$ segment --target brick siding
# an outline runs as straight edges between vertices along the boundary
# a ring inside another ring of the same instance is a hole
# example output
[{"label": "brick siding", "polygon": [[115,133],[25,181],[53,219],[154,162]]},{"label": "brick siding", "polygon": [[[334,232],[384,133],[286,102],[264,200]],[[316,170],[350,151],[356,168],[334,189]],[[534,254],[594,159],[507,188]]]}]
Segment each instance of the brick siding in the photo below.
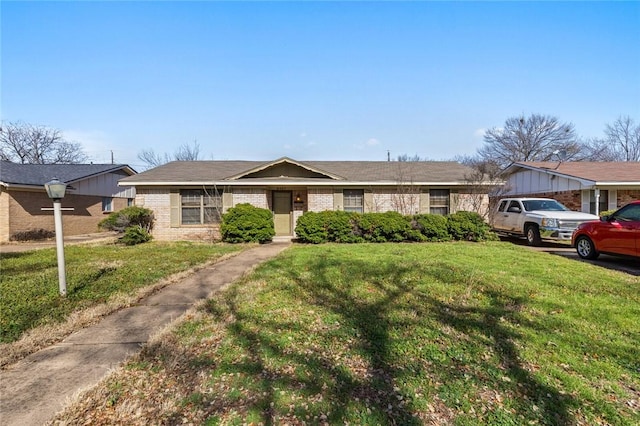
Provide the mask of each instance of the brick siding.
[{"label": "brick siding", "polygon": [[256,207],[265,209],[269,208],[269,204],[267,198],[267,191],[263,189],[247,189],[244,188],[240,189],[233,189],[233,205],[244,203],[248,203]]},{"label": "brick siding", "polygon": [[[7,241],[17,233],[40,229],[55,231],[53,210],[42,210],[42,208],[53,208],[52,201],[45,192],[16,191],[2,192],[2,200],[0,207],[3,214],[3,221],[7,224],[1,227],[0,241]],[[98,223],[107,216],[102,210],[102,197],[67,194],[62,200],[62,208],[74,208],[73,211],[62,211],[64,235],[75,235],[99,232]],[[127,206],[127,199],[119,198],[113,198],[112,206],[115,212]]]},{"label": "brick siding", "polygon": [[640,190],[617,190],[617,206],[620,207],[632,201],[640,200]]},{"label": "brick siding", "polygon": [[168,189],[152,189],[138,188],[136,194],[136,205],[153,211],[154,215],[154,226],[151,233],[155,240],[168,241],[180,240],[209,242],[216,241],[220,241],[221,237],[220,233],[219,224],[203,225],[184,225],[177,227],[171,227],[170,208],[170,194]]},{"label": "brick siding", "polygon": [[308,190],[308,211],[319,212],[329,210],[334,210],[333,188],[312,188]]}]

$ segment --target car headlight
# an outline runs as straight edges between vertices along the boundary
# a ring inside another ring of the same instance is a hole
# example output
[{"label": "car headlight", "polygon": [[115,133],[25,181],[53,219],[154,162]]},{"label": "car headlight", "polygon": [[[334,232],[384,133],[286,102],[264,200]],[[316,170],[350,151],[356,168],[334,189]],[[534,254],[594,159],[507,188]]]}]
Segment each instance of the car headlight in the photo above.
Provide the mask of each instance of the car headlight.
[{"label": "car headlight", "polygon": [[557,228],[558,226],[558,220],[554,218],[543,218],[541,223],[543,227]]}]

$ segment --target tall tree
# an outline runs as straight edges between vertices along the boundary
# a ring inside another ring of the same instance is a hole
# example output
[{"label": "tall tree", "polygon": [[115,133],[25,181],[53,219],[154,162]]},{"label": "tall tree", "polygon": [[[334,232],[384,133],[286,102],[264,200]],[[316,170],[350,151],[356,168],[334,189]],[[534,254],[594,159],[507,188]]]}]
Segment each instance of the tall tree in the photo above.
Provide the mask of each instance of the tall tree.
[{"label": "tall tree", "polygon": [[478,151],[479,157],[484,161],[494,163],[503,168],[514,162],[521,161],[549,161],[557,159],[560,153],[562,160],[570,160],[578,157],[582,147],[577,140],[573,124],[569,123],[561,123],[556,117],[545,115],[533,114],[528,117],[521,116],[508,118],[502,128],[495,127],[487,130],[484,136],[484,145]]},{"label": "tall tree", "polygon": [[153,149],[146,149],[137,154],[137,158],[143,162],[147,168],[153,168],[172,161],[195,161],[199,159],[200,147],[198,142],[194,140],[193,144],[184,143],[178,147],[172,156],[167,153],[161,154],[156,153]]},{"label": "tall tree", "polygon": [[87,161],[87,155],[83,152],[81,144],[66,141],[59,130],[40,125],[35,125],[22,122],[3,122],[0,128],[0,159],[23,164],[75,164]]},{"label": "tall tree", "polygon": [[606,137],[592,140],[587,144],[588,158],[593,161],[621,161],[625,162],[640,161],[640,123],[636,124],[634,120],[629,116],[621,116],[611,124],[607,124],[604,132]]}]

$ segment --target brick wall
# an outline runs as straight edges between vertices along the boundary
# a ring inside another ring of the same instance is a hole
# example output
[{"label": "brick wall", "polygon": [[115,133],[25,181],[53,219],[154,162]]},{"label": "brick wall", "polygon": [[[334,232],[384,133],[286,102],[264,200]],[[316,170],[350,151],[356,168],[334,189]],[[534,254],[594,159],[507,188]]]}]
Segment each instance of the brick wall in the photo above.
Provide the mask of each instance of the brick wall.
[{"label": "brick wall", "polygon": [[267,198],[267,191],[263,189],[239,188],[233,190],[233,205],[244,203],[248,203],[256,207],[268,209],[269,205]]},{"label": "brick wall", "polygon": [[[42,208],[53,208],[53,202],[45,192],[17,191],[10,191],[3,194],[1,207],[4,217],[5,211],[7,225],[0,236],[3,241],[8,241],[15,233],[41,229],[55,231],[53,210],[42,211]],[[102,197],[67,194],[62,200],[62,208],[74,208],[74,211],[62,211],[64,235],[74,235],[99,232],[98,223],[108,215],[102,212]],[[116,211],[127,206],[127,199],[113,198],[113,209]]]},{"label": "brick wall", "polygon": [[138,188],[136,194],[136,205],[153,211],[155,220],[152,232],[154,239],[162,241],[187,240],[192,241],[204,241],[209,242],[216,241],[220,241],[221,237],[218,224],[204,225],[188,225],[176,227],[171,227],[170,214],[170,196],[169,189],[152,189]]},{"label": "brick wall", "polygon": [[308,211],[319,212],[329,210],[334,210],[333,188],[312,188],[308,190]]},{"label": "brick wall", "polygon": [[4,242],[9,241],[10,234],[9,217],[8,213],[9,209],[9,202],[10,196],[8,192],[4,191],[2,186],[0,186],[0,242]]},{"label": "brick wall", "polygon": [[536,193],[532,194],[520,195],[516,197],[498,197],[501,198],[518,198],[522,197],[539,198],[549,198],[554,199],[564,205],[571,210],[577,211],[581,211],[582,207],[582,198],[580,189],[575,191],[557,192],[546,192]]},{"label": "brick wall", "polygon": [[620,207],[632,201],[640,200],[640,190],[617,190],[617,206]]}]

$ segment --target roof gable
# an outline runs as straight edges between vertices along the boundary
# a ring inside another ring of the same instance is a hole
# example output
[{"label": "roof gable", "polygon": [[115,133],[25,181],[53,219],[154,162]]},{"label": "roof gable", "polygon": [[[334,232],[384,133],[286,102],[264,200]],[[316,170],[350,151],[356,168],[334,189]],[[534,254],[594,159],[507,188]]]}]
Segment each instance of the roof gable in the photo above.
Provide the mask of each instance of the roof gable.
[{"label": "roof gable", "polygon": [[284,157],[282,158],[259,166],[241,173],[237,175],[228,177],[227,180],[233,180],[257,178],[293,178],[316,179],[323,179],[342,180],[343,178],[339,176],[331,174],[300,162]]}]

